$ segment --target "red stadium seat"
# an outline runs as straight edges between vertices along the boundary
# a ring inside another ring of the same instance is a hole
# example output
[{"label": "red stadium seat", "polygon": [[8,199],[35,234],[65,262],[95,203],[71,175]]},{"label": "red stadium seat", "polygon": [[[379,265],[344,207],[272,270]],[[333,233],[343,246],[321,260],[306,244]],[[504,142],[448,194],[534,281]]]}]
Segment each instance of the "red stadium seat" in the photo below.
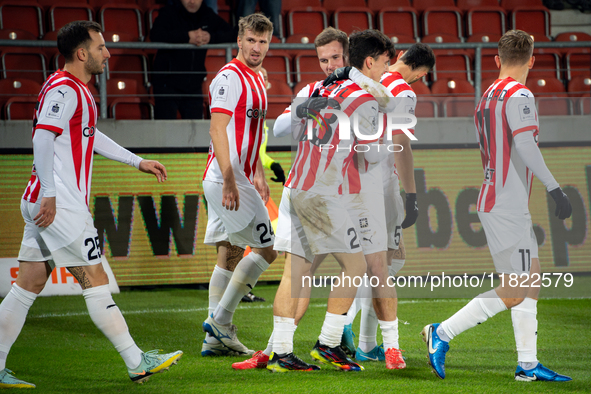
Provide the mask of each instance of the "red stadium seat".
[{"label": "red stadium seat", "polygon": [[571,48],[567,53],[565,57],[566,61],[567,79],[570,80],[576,77],[581,76],[591,77],[591,48]]},{"label": "red stadium seat", "polygon": [[432,94],[437,96],[444,97],[451,95],[460,96],[467,96],[469,95],[473,97],[474,93],[474,88],[471,83],[466,80],[441,79],[436,81],[432,84],[431,89]]},{"label": "red stadium seat", "polygon": [[322,6],[329,12],[335,12],[338,8],[345,7],[366,7],[366,0],[323,0]]},{"label": "red stadium seat", "polygon": [[482,80],[491,79],[496,79],[499,75],[499,69],[496,65],[495,61],[495,57],[498,53],[498,49],[482,49],[481,72],[481,76]]},{"label": "red stadium seat", "polygon": [[2,78],[14,78],[34,80],[42,85],[47,77],[47,63],[45,55],[40,51],[36,49],[22,48],[16,48],[12,49],[6,49],[1,52],[1,61],[3,73]]},{"label": "red stadium seat", "polygon": [[448,7],[440,7],[430,7],[424,10],[423,15],[423,35],[427,36],[436,34],[441,35],[448,35],[455,36],[459,38],[463,37],[462,30],[462,16],[460,8],[450,6]]},{"label": "red stadium seat", "polygon": [[591,35],[587,33],[581,32],[565,32],[558,34],[554,39],[554,41],[560,42],[567,41],[573,42],[582,41],[591,41]]},{"label": "red stadium seat", "polygon": [[149,37],[149,32],[152,28],[153,24],[159,13],[160,7],[161,9],[164,5],[162,4],[157,4],[152,6],[145,12],[147,24],[148,29],[146,33],[146,41]]},{"label": "red stadium seat", "polygon": [[334,21],[334,27],[345,32],[348,35],[355,31],[361,31],[373,28],[373,13],[368,7],[340,7],[335,10],[333,15]]},{"label": "red stadium seat", "polygon": [[464,12],[470,11],[470,9],[486,7],[499,7],[499,3],[498,0],[457,0],[456,6]]},{"label": "red stadium seat", "polygon": [[[77,20],[86,20],[93,21],[93,10],[88,5],[80,3],[71,3],[60,1],[51,6],[48,12],[48,17],[49,25],[48,32],[56,32],[62,27],[68,23]],[[57,32],[55,35],[57,39]]]},{"label": "red stadium seat", "polygon": [[410,7],[385,7],[380,9],[379,13],[377,17],[378,21],[378,29],[391,38],[394,43],[412,43],[416,42],[419,36],[418,31],[417,14],[415,9]]},{"label": "red stadium seat", "polygon": [[[28,97],[36,99],[41,89],[41,84],[31,80],[9,78],[11,79],[0,79],[0,112],[3,117],[5,114],[4,107],[7,101],[11,98],[23,98]],[[29,117],[32,118],[32,112]]]},{"label": "red stadium seat", "polygon": [[288,32],[288,36],[303,34],[310,36],[311,38],[310,42],[313,42],[315,37],[325,28],[328,27],[328,17],[325,9],[320,7],[311,7],[301,8],[295,7],[290,9],[289,13],[287,14]]},{"label": "red stadium seat", "polygon": [[116,78],[124,78],[136,80],[138,86],[142,86],[147,89],[149,88],[147,58],[140,50],[126,49],[111,49],[110,52],[111,56],[107,63],[106,74],[107,79]]},{"label": "red stadium seat", "polygon": [[550,31],[550,15],[549,11],[546,7],[542,6],[535,7],[531,6],[515,7],[511,12],[511,24],[513,29],[517,29],[525,31],[533,36],[536,41],[549,41]]},{"label": "red stadium seat", "polygon": [[412,5],[418,12],[423,13],[427,8],[440,7],[455,7],[455,3],[454,0],[413,0]]},{"label": "red stadium seat", "polygon": [[15,32],[17,39],[19,34],[24,35],[23,31],[27,31],[38,39],[42,37],[44,33],[43,24],[43,15],[41,6],[36,1],[18,0],[4,1],[0,2],[0,30],[11,30]]},{"label": "red stadium seat", "polygon": [[371,9],[375,13],[385,8],[394,8],[407,7],[411,7],[411,4],[410,0],[367,0],[367,7]]},{"label": "red stadium seat", "polygon": [[469,9],[466,14],[467,36],[469,37],[469,41],[483,41],[482,36],[488,36],[489,41],[484,42],[495,42],[506,32],[506,15],[503,8],[497,6],[495,7],[481,7]]},{"label": "red stadium seat", "polygon": [[268,81],[270,86],[267,92],[268,100],[267,112],[266,119],[275,119],[282,114],[286,107],[290,106],[293,95],[291,88],[281,79],[270,79]]},{"label": "red stadium seat", "polygon": [[587,76],[576,76],[571,79],[568,83],[568,91],[569,95],[576,97],[581,96],[589,96],[591,93],[591,78]]},{"label": "red stadium seat", "polygon": [[142,9],[136,5],[128,4],[109,3],[103,5],[100,9],[98,14],[104,33],[105,40],[114,42],[123,41],[143,41],[144,35],[142,25]]},{"label": "red stadium seat", "polygon": [[496,78],[486,78],[488,79],[483,79],[481,82],[481,95],[483,95],[486,91],[496,80]]},{"label": "red stadium seat", "polygon": [[4,107],[5,120],[32,120],[34,115],[35,110],[37,105],[37,97],[28,97],[13,97],[8,100]]},{"label": "red stadium seat", "polygon": [[500,5],[503,8],[509,11],[511,11],[516,8],[521,7],[532,7],[543,6],[543,1],[541,0],[501,0]]},{"label": "red stadium seat", "polygon": [[139,120],[143,119],[152,120],[154,119],[154,107],[152,103],[141,99],[137,97],[131,97],[129,98],[120,98],[113,100],[109,108],[110,116],[115,119],[121,120],[125,119],[130,120]]},{"label": "red stadium seat", "polygon": [[[319,63],[318,57],[314,52],[309,54],[301,54],[296,56],[295,61],[296,81],[300,84],[304,84],[319,80],[323,80],[327,77],[320,68]],[[293,90],[297,93],[299,90],[297,87]]]},{"label": "red stadium seat", "polygon": [[455,79],[472,80],[470,61],[470,57],[467,51],[463,50],[435,50],[434,53],[436,57],[436,61],[433,70],[433,80],[435,81],[439,79]]},{"label": "red stadium seat", "polygon": [[559,80],[555,78],[549,77],[542,78],[528,77],[526,85],[532,92],[536,98],[536,104],[538,108],[538,115],[544,116],[569,115],[573,113],[572,108],[572,103],[565,92],[564,84]]},{"label": "red stadium seat", "polygon": [[422,118],[433,118],[438,116],[438,102],[436,98],[431,97],[431,90],[426,86],[422,80],[414,82],[411,86],[413,90],[417,96],[417,105],[415,109],[415,116]]},{"label": "red stadium seat", "polygon": [[[231,25],[231,26],[234,25],[232,11],[229,5],[225,4],[220,4],[218,1],[218,15],[224,19],[227,23]],[[280,19],[281,21],[281,17],[280,15]]]},{"label": "red stadium seat", "polygon": [[269,79],[282,80],[287,84],[291,84],[291,72],[290,67],[291,59],[287,52],[279,50],[269,50],[265,58],[263,63],[263,67],[267,70]]},{"label": "red stadium seat", "polygon": [[299,9],[309,7],[321,7],[321,0],[290,0],[288,1],[282,1],[282,13],[288,13],[295,8]]},{"label": "red stadium seat", "polygon": [[528,76],[532,78],[560,78],[560,54],[554,49],[549,49],[544,48],[540,49],[535,49],[533,54],[535,58],[534,66],[529,72]]},{"label": "red stadium seat", "polygon": [[448,97],[443,100],[441,104],[444,117],[473,117],[475,112],[475,97]]}]

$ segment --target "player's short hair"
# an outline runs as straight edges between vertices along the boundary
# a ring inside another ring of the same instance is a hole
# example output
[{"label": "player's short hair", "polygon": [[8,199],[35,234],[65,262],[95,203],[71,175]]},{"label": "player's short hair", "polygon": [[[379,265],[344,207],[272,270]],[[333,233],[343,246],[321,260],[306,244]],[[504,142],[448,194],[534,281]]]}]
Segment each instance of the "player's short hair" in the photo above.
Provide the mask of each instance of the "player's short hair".
[{"label": "player's short hair", "polygon": [[346,33],[333,27],[329,27],[324,29],[321,33],[316,36],[314,43],[316,48],[321,47],[335,41],[339,42],[343,48],[343,55],[346,59],[348,57],[349,47],[349,40]]},{"label": "player's short hair", "polygon": [[522,65],[528,62],[533,53],[534,42],[531,36],[527,33],[521,30],[510,30],[503,35],[499,41],[498,46],[498,52],[501,64],[506,66],[517,65]]},{"label": "player's short hair", "polygon": [[257,35],[262,35],[266,33],[272,34],[273,30],[273,24],[270,19],[265,16],[261,13],[256,13],[240,18],[238,24],[239,28],[238,35],[239,37],[243,37],[247,29],[251,31]]},{"label": "player's short hair", "polygon": [[413,71],[419,68],[426,68],[428,72],[432,69],[435,63],[435,56],[430,46],[426,44],[422,43],[415,43],[402,55],[403,56],[399,59]]},{"label": "player's short hair", "polygon": [[64,57],[66,62],[72,61],[74,57],[74,54],[79,47],[83,46],[87,48],[92,39],[89,33],[90,31],[94,31],[98,33],[102,33],[101,25],[93,21],[80,20],[82,21],[74,21],[67,24],[60,29],[57,36],[57,46],[59,51]]},{"label": "player's short hair", "polygon": [[377,30],[369,29],[367,30],[353,32],[349,38],[349,59],[350,65],[359,69],[362,69],[364,61],[367,57],[378,58],[380,55],[385,54],[390,58],[394,57],[395,52],[395,48],[393,43],[388,36]]}]

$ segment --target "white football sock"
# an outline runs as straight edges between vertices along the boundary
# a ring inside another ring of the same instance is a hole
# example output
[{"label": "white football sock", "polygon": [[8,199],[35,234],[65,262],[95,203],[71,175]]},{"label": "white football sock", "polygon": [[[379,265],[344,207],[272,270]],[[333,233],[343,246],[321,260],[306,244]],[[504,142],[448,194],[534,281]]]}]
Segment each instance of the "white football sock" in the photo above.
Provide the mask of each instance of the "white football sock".
[{"label": "white football sock", "polygon": [[220,267],[216,265],[212,273],[209,283],[209,298],[208,317],[214,312],[218,305],[228,285],[232,276],[232,271],[227,270]]},{"label": "white football sock", "polygon": [[218,323],[223,325],[231,323],[234,312],[243,296],[247,294],[256,284],[259,277],[269,266],[265,259],[256,253],[252,252],[239,262],[233,273],[232,277],[220,301],[218,306],[214,312],[214,320]]},{"label": "white football sock", "polygon": [[384,352],[391,348],[399,349],[399,347],[398,319],[392,321],[383,321],[379,320],[379,324],[382,332],[383,340]]},{"label": "white football sock", "polygon": [[363,298],[361,301],[362,305],[360,326],[359,339],[359,347],[364,352],[369,352],[377,346],[377,335],[378,319],[374,310],[372,298]]},{"label": "white football sock", "polygon": [[498,313],[507,309],[504,303],[494,289],[476,296],[469,303],[440,325],[450,339],[452,339],[464,331],[477,325],[482,323]]},{"label": "white football sock", "polygon": [[273,346],[274,332],[274,330],[269,338],[267,346],[263,352],[265,355],[270,356],[272,351],[273,351]]},{"label": "white football sock", "polygon": [[274,316],[273,347],[273,353],[282,355],[294,352],[293,351],[293,338],[295,329],[294,318],[289,318],[277,316]]},{"label": "white football sock", "polygon": [[15,283],[0,305],[0,371],[5,369],[6,359],[12,345],[14,344],[24,325],[29,309],[38,295],[21,288]]},{"label": "white football sock", "polygon": [[389,276],[395,276],[398,271],[403,267],[405,263],[405,259],[392,259],[390,265],[388,265],[388,270]]},{"label": "white football sock", "polygon": [[526,369],[536,368],[537,363],[537,329],[538,325],[537,316],[537,300],[526,297],[521,303],[511,308],[511,314],[519,363],[533,363],[536,364]]},{"label": "white football sock", "polygon": [[371,287],[367,287],[363,285],[358,288],[358,289],[354,300],[347,314],[347,318],[344,325],[348,325],[353,323],[359,311],[361,310],[362,306],[361,300],[366,297],[371,297]]},{"label": "white football sock", "polygon": [[325,319],[321,331],[319,338],[321,344],[332,348],[340,345],[346,319],[346,315],[339,315],[326,312]]},{"label": "white football sock", "polygon": [[[119,353],[125,356],[124,360],[128,368],[135,368],[141,363],[141,350],[135,346],[135,342],[129,333],[128,327],[123,317],[121,312],[113,300],[108,285],[103,285],[83,290],[83,294],[90,317],[95,324],[111,342]],[[131,348],[133,350],[124,352]]]}]

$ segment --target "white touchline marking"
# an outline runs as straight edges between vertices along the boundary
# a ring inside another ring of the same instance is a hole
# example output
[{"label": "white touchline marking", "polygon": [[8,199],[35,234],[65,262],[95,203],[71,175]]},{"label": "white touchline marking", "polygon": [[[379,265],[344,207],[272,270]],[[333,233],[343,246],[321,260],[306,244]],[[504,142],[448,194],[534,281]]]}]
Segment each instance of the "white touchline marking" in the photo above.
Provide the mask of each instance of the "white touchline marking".
[{"label": "white touchline marking", "polygon": [[[131,310],[121,311],[123,315],[146,314],[157,313],[186,313],[207,311],[208,307],[199,307],[197,308],[191,308],[151,309]],[[399,300],[397,304],[433,303],[464,303],[470,299],[422,299],[420,300]],[[69,312],[65,313],[50,313],[31,315],[27,316],[28,319],[35,318],[48,318],[65,317],[88,316],[88,312]],[[236,310],[269,309],[273,309],[273,304],[271,303],[261,305],[239,305]],[[317,308],[322,307],[324,308],[328,305],[325,303],[320,303],[316,304],[310,304],[308,308]],[[544,300],[552,299],[555,300],[576,300],[581,298],[544,298]]]}]

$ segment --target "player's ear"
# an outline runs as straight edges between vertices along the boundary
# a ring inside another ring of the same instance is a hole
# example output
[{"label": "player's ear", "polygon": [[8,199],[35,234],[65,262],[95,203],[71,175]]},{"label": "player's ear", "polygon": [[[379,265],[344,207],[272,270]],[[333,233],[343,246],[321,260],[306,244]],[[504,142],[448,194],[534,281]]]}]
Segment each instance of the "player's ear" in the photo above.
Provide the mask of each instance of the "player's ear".
[{"label": "player's ear", "polygon": [[79,47],[76,51],[76,56],[78,59],[78,60],[82,62],[86,61],[87,57],[87,52],[85,48],[83,47]]},{"label": "player's ear", "polygon": [[497,55],[495,55],[495,61],[497,68],[499,68],[500,70],[501,64],[500,57]]},{"label": "player's ear", "polygon": [[396,61],[397,61],[403,56],[405,52],[401,50],[400,52],[399,50],[398,56],[397,54]]},{"label": "player's ear", "polygon": [[528,69],[532,69],[535,62],[535,56],[532,56],[529,61],[528,64]]}]

